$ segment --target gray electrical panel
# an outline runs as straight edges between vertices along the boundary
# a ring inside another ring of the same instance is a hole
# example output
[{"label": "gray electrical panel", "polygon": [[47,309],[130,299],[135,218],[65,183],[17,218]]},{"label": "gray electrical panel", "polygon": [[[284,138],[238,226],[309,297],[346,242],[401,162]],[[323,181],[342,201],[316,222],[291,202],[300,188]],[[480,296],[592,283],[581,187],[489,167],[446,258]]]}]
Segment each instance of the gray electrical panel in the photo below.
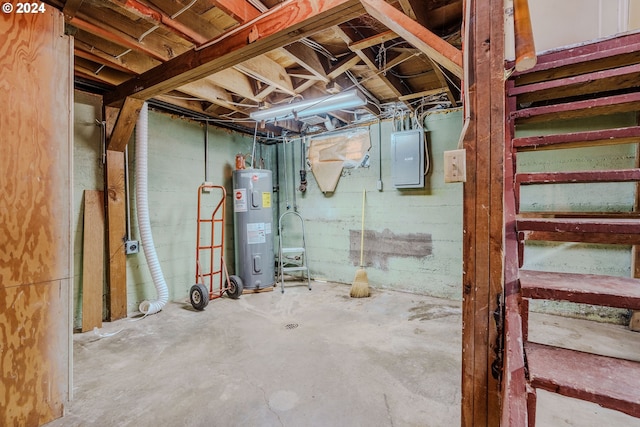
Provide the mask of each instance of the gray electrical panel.
[{"label": "gray electrical panel", "polygon": [[392,182],[395,188],[420,188],[424,187],[425,157],[424,132],[418,129],[391,133]]},{"label": "gray electrical panel", "polygon": [[275,263],[273,231],[272,198],[272,174],[270,170],[254,169],[242,169],[233,171],[233,180],[235,255],[236,274],[242,279],[244,289],[259,289],[273,286],[275,282]]}]

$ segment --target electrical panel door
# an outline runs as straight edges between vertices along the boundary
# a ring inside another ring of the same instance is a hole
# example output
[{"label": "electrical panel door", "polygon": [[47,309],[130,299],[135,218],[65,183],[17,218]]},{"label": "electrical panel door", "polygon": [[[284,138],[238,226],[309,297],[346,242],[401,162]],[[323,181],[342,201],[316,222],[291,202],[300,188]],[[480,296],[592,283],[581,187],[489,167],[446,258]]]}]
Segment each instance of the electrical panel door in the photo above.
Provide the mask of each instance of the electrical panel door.
[{"label": "electrical panel door", "polygon": [[424,133],[422,129],[413,130],[391,133],[391,140],[392,180],[395,188],[420,188],[424,187],[425,158]]}]

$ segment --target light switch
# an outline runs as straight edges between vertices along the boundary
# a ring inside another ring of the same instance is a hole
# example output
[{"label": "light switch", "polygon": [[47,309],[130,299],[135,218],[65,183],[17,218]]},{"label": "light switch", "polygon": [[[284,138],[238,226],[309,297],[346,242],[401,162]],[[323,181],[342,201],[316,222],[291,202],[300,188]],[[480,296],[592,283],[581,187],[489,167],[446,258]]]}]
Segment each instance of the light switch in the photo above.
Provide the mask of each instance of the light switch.
[{"label": "light switch", "polygon": [[456,150],[444,151],[444,179],[445,183],[460,182],[466,182],[466,153],[464,149],[460,149]]}]

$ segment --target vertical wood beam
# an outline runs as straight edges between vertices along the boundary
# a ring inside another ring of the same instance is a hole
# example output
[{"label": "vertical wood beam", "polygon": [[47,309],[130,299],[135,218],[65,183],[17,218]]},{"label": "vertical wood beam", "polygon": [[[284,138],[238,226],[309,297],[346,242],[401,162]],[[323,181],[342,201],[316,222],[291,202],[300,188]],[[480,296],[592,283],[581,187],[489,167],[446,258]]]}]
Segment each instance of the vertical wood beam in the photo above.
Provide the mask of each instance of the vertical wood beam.
[{"label": "vertical wood beam", "polygon": [[500,426],[500,381],[492,375],[492,369],[501,370],[496,347],[498,334],[494,313],[500,318],[499,302],[503,289],[503,255],[504,231],[503,200],[504,123],[505,103],[503,53],[503,0],[493,0],[485,1],[469,0],[471,9],[471,21],[465,23],[470,29],[469,52],[469,110],[471,119],[464,143],[467,155],[467,181],[464,185],[463,196],[463,306],[462,391],[461,425],[471,427]]},{"label": "vertical wood beam", "polygon": [[103,302],[104,276],[104,238],[105,234],[104,223],[104,192],[95,190],[84,190],[84,197],[83,245],[82,276],[82,333],[97,327],[102,328]]},{"label": "vertical wood beam", "polygon": [[112,321],[123,318],[127,316],[126,285],[126,258],[124,244],[126,237],[125,186],[124,171],[125,164],[123,151],[107,150],[107,157],[105,184],[107,196],[107,251],[108,255],[107,278],[108,287],[107,302],[109,314],[108,319]]}]

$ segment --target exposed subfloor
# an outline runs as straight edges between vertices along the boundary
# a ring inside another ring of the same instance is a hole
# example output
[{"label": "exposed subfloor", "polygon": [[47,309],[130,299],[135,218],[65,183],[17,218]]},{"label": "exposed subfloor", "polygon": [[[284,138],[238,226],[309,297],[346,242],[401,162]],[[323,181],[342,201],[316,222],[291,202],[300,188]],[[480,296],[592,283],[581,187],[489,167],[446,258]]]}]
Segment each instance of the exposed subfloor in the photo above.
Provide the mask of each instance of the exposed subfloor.
[{"label": "exposed subfloor", "polygon": [[[169,303],[161,313],[136,321],[127,319],[105,324],[101,330],[74,335],[74,400],[68,405],[65,417],[46,426],[292,426],[460,426],[461,303],[400,292],[375,290],[370,298],[351,299],[348,285],[314,282],[312,292],[302,285],[287,286],[284,295],[279,290],[242,296],[239,300],[221,299],[211,301],[203,312],[194,311],[189,303]],[[640,336],[620,326],[532,314],[531,337],[545,337],[538,341],[592,347],[600,345],[607,351],[640,357]],[[640,420],[590,404],[542,392],[538,393],[538,426],[640,426]]]}]

